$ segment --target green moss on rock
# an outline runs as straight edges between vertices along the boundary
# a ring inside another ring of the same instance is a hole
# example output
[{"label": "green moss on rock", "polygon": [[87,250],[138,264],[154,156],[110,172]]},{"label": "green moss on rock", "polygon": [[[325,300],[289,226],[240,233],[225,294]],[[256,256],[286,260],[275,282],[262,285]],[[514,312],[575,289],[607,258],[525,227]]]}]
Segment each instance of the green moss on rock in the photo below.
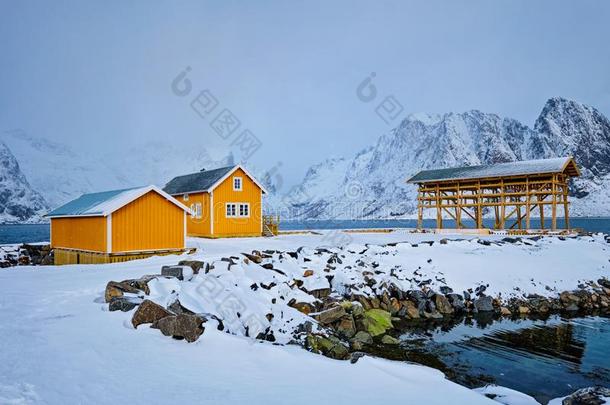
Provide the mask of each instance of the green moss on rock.
[{"label": "green moss on rock", "polygon": [[362,324],[365,329],[371,336],[375,337],[383,334],[389,329],[393,327],[391,319],[391,314],[387,311],[380,309],[371,309],[364,312],[364,318]]}]

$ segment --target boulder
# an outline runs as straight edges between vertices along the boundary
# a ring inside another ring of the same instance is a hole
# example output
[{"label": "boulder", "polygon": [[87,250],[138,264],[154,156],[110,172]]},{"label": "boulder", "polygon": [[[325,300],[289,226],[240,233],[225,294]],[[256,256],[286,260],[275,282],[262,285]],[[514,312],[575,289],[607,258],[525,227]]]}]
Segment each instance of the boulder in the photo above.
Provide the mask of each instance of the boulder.
[{"label": "boulder", "polygon": [[259,255],[254,254],[254,251],[253,254],[243,253],[241,254],[243,255],[248,259],[257,264],[259,264],[262,262],[263,258]]},{"label": "boulder", "polygon": [[561,293],[559,298],[561,302],[564,306],[568,306],[572,304],[577,305],[577,307],[580,302],[580,298],[576,295],[574,293],[567,291],[565,291]]},{"label": "boulder", "polygon": [[127,312],[131,310],[141,303],[142,300],[138,298],[134,298],[121,296],[122,297],[113,297],[109,304],[109,311],[118,311]]},{"label": "boulder", "polygon": [[169,316],[173,314],[161,306],[149,300],[144,300],[139,306],[135,312],[132,318],[132,325],[136,328],[141,324],[149,323],[153,323],[161,319]]},{"label": "boulder", "polygon": [[178,265],[176,266],[163,266],[161,272],[161,276],[171,277],[175,277],[180,280],[184,280],[189,281],[193,276],[193,269],[189,266],[184,266]]},{"label": "boulder", "polygon": [[598,284],[605,288],[610,289],[610,280],[605,278],[601,278],[597,280]]},{"label": "boulder", "polygon": [[296,309],[300,312],[306,315],[308,315],[313,312],[315,311],[315,310],[314,306],[310,303],[304,302],[299,302],[294,299],[293,299],[287,304],[291,307]]},{"label": "boulder", "polygon": [[178,263],[179,266],[188,266],[192,269],[194,274],[199,274],[199,272],[203,269],[206,274],[209,270],[209,265],[202,261],[192,260],[183,260]]},{"label": "boulder", "polygon": [[349,352],[347,348],[340,340],[333,336],[326,337],[319,335],[310,334],[307,337],[306,345],[311,351],[322,354],[333,359],[344,360],[349,358]]},{"label": "boulder", "polygon": [[343,338],[348,339],[352,338],[356,333],[356,328],[354,320],[351,315],[347,315],[340,319],[337,323],[335,328],[339,336]]},{"label": "boulder", "polygon": [[364,314],[364,309],[362,305],[358,302],[353,302],[349,310],[353,317],[358,318],[362,317]]},{"label": "boulder", "polygon": [[324,325],[327,325],[334,322],[347,315],[345,310],[342,306],[338,305],[326,310],[321,312],[317,313],[314,317],[318,322]]},{"label": "boulder", "polygon": [[54,254],[53,252],[49,252],[49,253],[43,256],[40,263],[42,265],[53,265],[54,263]]},{"label": "boulder", "polygon": [[371,335],[367,332],[363,331],[358,331],[351,340],[352,341],[356,341],[365,344],[371,344],[373,343],[373,339]]},{"label": "boulder", "polygon": [[527,306],[519,306],[518,308],[518,312],[523,315],[529,314],[530,310]]},{"label": "boulder", "polygon": [[409,319],[416,319],[420,317],[420,312],[418,307],[411,301],[403,301],[402,304],[401,312],[401,316],[407,317]]},{"label": "boulder", "polygon": [[446,296],[449,301],[449,302],[454,309],[454,311],[462,311],[466,308],[465,307],[464,301],[461,295],[454,293],[448,293],[450,294],[446,294]]},{"label": "boulder", "polygon": [[408,292],[407,290],[407,295],[410,299],[416,303],[419,303],[420,301],[424,301],[427,299],[426,296],[423,291],[419,290],[409,290]]},{"label": "boulder", "polygon": [[576,391],[562,400],[562,405],[601,405],[606,403],[606,399],[610,397],[610,389],[600,386],[593,387],[583,388]]},{"label": "boulder", "polygon": [[489,312],[494,310],[492,297],[488,296],[481,296],[481,297],[474,300],[474,307],[477,312]]},{"label": "boulder", "polygon": [[176,314],[193,314],[195,313],[191,311],[183,306],[182,305],[178,299],[171,304],[169,305],[167,309],[173,313]]},{"label": "boulder", "polygon": [[303,274],[303,277],[309,277],[314,275],[314,271],[309,269],[307,270],[305,270]]},{"label": "boulder", "polygon": [[400,310],[401,309],[401,305],[397,298],[392,297],[389,299],[389,303],[388,307],[389,311],[392,315],[396,315]]},{"label": "boulder", "polygon": [[147,295],[150,294],[150,290],[148,284],[150,281],[159,277],[159,275],[145,275],[137,279],[130,279],[121,281],[121,284],[126,284],[135,289],[140,290],[146,293]]},{"label": "boulder", "polygon": [[550,301],[543,297],[541,297],[535,296],[537,297],[532,297],[529,301],[529,306],[532,312],[534,312],[545,313],[550,311],[552,304]]},{"label": "boulder", "polygon": [[397,345],[401,342],[399,340],[389,335],[384,335],[381,340],[381,343],[388,345]]},{"label": "boulder", "polygon": [[446,286],[441,286],[439,289],[439,290],[442,294],[447,295],[453,293],[453,291],[450,287]]},{"label": "boulder", "polygon": [[512,314],[510,310],[506,307],[504,307],[504,306],[500,308],[500,312],[502,316],[511,316]]},{"label": "boulder", "polygon": [[436,294],[434,297],[434,303],[436,307],[437,310],[442,314],[451,314],[455,311],[453,307],[450,303],[447,297],[441,294]]},{"label": "boulder", "polygon": [[359,302],[365,311],[371,309],[372,309],[372,307],[371,303],[366,296],[359,295],[355,297],[358,302]]},{"label": "boulder", "polygon": [[308,293],[318,299],[323,299],[327,298],[330,294],[332,289],[328,288],[320,288],[322,289],[311,290],[313,291],[308,291]]},{"label": "boulder", "polygon": [[373,337],[381,335],[385,333],[389,329],[393,327],[391,319],[391,314],[387,311],[380,309],[371,309],[364,312],[364,317],[358,322],[359,329],[367,332]]},{"label": "boulder", "polygon": [[122,282],[111,281],[107,283],[105,291],[105,300],[108,304],[113,298],[122,297],[126,293],[133,293],[135,294],[139,292],[139,290],[133,287],[124,281]]},{"label": "boulder", "polygon": [[171,336],[178,339],[184,339],[188,342],[191,343],[197,340],[205,330],[203,323],[207,321],[206,319],[198,315],[192,314],[178,314],[164,317],[154,322],[152,327],[158,329],[166,336]]},{"label": "boulder", "polygon": [[423,313],[424,318],[429,319],[442,319],[443,317],[443,315],[436,311],[437,310],[430,312],[427,311]]}]

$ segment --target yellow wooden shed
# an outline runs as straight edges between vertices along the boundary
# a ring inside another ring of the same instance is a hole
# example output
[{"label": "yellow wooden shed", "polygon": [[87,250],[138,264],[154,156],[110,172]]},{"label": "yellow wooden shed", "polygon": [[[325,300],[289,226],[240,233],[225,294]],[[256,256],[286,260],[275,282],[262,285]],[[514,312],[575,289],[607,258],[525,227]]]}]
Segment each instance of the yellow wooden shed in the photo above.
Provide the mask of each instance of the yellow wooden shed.
[{"label": "yellow wooden shed", "polygon": [[54,251],[55,264],[85,264],[118,262],[148,257],[154,255],[177,253],[185,251],[186,223],[188,208],[156,186],[143,187],[86,194],[54,210],[46,215],[51,220],[51,247]]}]

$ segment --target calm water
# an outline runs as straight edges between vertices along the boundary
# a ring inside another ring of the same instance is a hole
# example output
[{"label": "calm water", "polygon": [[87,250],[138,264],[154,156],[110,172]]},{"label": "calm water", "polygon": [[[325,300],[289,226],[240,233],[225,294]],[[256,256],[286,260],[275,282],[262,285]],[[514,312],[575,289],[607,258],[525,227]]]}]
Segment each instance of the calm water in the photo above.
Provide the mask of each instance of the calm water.
[{"label": "calm water", "polygon": [[[327,220],[325,221],[281,221],[280,226],[280,230],[332,229],[369,228],[415,228],[417,224],[417,220]],[[37,225],[0,225],[0,244],[40,242],[49,241],[50,237],[49,224],[39,224]],[[610,218],[574,218],[571,222],[572,227],[584,229],[593,232],[603,232],[610,233]],[[424,227],[435,227],[435,220],[424,220]],[[536,219],[532,219],[532,227],[538,227],[540,222]],[[485,223],[487,227],[493,227],[493,222],[486,220]],[[448,219],[445,223],[447,227],[455,226]],[[563,222],[558,220],[558,226],[563,226]]]},{"label": "calm water", "polygon": [[533,396],[542,403],[554,398],[566,395],[580,388],[595,385],[610,387],[610,319],[606,317],[592,317],[568,319],[557,316],[552,316],[545,320],[520,320],[466,319],[452,325],[440,325],[428,331],[409,330],[400,335],[400,348],[380,353],[383,357],[413,361],[429,365],[444,371],[452,380],[472,388],[492,383],[515,389]]},{"label": "calm water", "polygon": [[0,225],[0,244],[24,243],[43,242],[50,240],[50,228],[48,224],[38,224],[34,225]]},{"label": "calm water", "polygon": [[[311,221],[280,221],[280,230],[326,229],[374,228],[415,228],[417,225],[417,220],[413,219],[405,220],[333,220]],[[603,232],[610,233],[610,218],[571,218],[571,227],[576,228],[581,228],[593,232]],[[432,219],[427,219],[423,221],[423,226],[427,228],[432,228],[436,227],[436,222]],[[540,220],[532,218],[531,223],[532,228],[536,228],[540,227]],[[451,220],[445,220],[444,225],[448,228],[455,227],[455,221]],[[493,228],[493,220],[487,219],[483,221],[488,228]],[[559,228],[564,226],[563,219],[559,219],[557,224]],[[472,226],[473,222],[463,221],[465,225]],[[550,227],[550,221],[545,221],[547,228]]]}]

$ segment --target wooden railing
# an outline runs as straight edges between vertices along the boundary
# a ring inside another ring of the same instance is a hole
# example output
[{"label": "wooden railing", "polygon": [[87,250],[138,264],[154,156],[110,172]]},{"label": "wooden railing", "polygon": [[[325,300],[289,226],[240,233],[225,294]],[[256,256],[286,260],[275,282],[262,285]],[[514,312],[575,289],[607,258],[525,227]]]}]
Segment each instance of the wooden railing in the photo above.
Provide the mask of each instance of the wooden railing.
[{"label": "wooden railing", "polygon": [[263,236],[274,236],[279,234],[279,227],[280,219],[279,215],[263,215]]}]

